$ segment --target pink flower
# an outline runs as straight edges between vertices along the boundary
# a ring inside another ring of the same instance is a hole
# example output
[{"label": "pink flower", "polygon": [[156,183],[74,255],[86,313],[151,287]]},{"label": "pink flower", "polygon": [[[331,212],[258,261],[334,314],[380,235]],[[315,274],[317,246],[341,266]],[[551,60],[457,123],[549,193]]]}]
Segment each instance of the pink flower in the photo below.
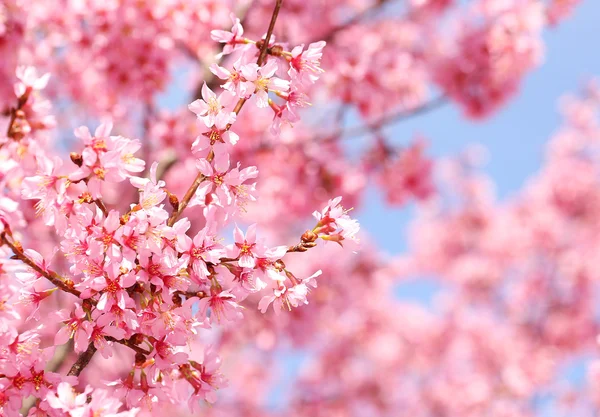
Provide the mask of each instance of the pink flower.
[{"label": "pink flower", "polygon": [[340,204],[342,198],[338,197],[329,201],[327,205],[321,212],[316,211],[312,214],[319,222],[314,230],[322,239],[334,241],[339,243],[345,239],[357,240],[356,235],[360,229],[360,225],[356,220],[352,219],[347,215],[347,211]]},{"label": "pink flower", "polygon": [[256,264],[255,255],[254,251],[256,251],[256,224],[252,224],[248,228],[245,236],[242,231],[236,226],[234,230],[234,237],[235,243],[227,247],[227,253],[228,257],[234,258],[238,259],[238,266],[245,268],[254,268]]},{"label": "pink flower", "polygon": [[253,92],[255,88],[252,82],[245,80],[241,71],[243,65],[239,59],[233,65],[233,70],[231,71],[214,63],[210,67],[210,71],[219,78],[226,81],[221,87],[229,91],[238,97],[243,98],[249,97]]},{"label": "pink flower", "polygon": [[235,296],[228,290],[221,291],[211,288],[211,292],[210,296],[202,298],[198,303],[198,314],[202,317],[207,317],[207,311],[209,307],[211,310],[211,322],[215,321],[219,323],[224,319],[226,321],[233,321],[242,317],[240,310],[241,306],[235,302]]},{"label": "pink flower", "polygon": [[86,389],[85,393],[78,394],[70,384],[66,382],[61,382],[56,389],[56,393],[51,392],[46,396],[46,400],[50,406],[55,409],[59,409],[67,413],[85,405],[87,401],[87,395],[92,389]]},{"label": "pink flower", "polygon": [[160,339],[153,340],[153,345],[154,349],[152,355],[149,357],[155,359],[156,365],[159,369],[163,370],[170,369],[179,364],[183,364],[187,361],[188,355],[183,352],[176,352],[174,347],[167,338],[167,336],[165,336]]},{"label": "pink flower", "polygon": [[135,284],[136,280],[135,273],[129,271],[125,272],[120,272],[118,265],[114,264],[106,269],[103,276],[94,281],[93,287],[96,291],[100,291],[101,296],[98,301],[97,308],[101,311],[109,311],[114,304],[118,305],[120,309],[125,309],[132,301],[127,291],[128,288]]},{"label": "pink flower", "polygon": [[167,194],[164,190],[165,182],[161,180],[157,180],[158,161],[152,164],[150,171],[150,179],[145,178],[133,177],[130,178],[131,184],[140,190],[140,204],[142,209],[147,210],[158,205],[166,198]]},{"label": "pink flower", "polygon": [[278,68],[276,60],[269,60],[261,67],[253,63],[244,65],[241,69],[241,72],[245,79],[253,83],[255,87],[255,91],[254,92],[257,98],[257,103],[258,107],[265,108],[269,106],[268,92],[271,91],[283,92],[288,91],[290,85],[289,81],[283,80],[274,76]]},{"label": "pink flower", "polygon": [[112,356],[112,349],[113,341],[107,340],[107,336],[117,340],[123,339],[125,335],[125,330],[110,325],[111,317],[108,315],[101,315],[99,310],[95,310],[93,317],[95,320],[95,324],[91,332],[90,337],[91,341],[104,358],[107,359]]},{"label": "pink flower", "polygon": [[315,82],[324,71],[320,66],[320,62],[322,55],[322,51],[326,44],[325,40],[315,43],[311,43],[307,50],[303,51],[304,46],[302,45],[296,47],[291,51],[292,56],[288,73],[291,79],[298,82],[303,85],[316,83]]},{"label": "pink flower", "polygon": [[233,23],[231,31],[217,30],[211,30],[211,38],[216,41],[221,43],[225,43],[222,53],[216,57],[220,58],[220,56],[229,54],[234,51],[239,44],[245,43],[243,36],[244,31],[239,18],[236,18],[233,12],[230,16]]},{"label": "pink flower", "polygon": [[45,155],[41,154],[36,157],[36,161],[38,165],[38,175],[24,178],[23,183],[22,196],[26,199],[35,199],[39,201],[35,204],[37,214],[43,213],[46,221],[46,225],[53,225],[54,221],[55,211],[46,209],[56,207],[63,203],[67,187],[66,177],[61,176],[57,174],[62,165],[62,161],[58,158],[47,158]]},{"label": "pink flower", "polygon": [[34,318],[37,322],[40,318],[39,310],[41,302],[52,294],[56,289],[56,288],[49,290],[40,291],[33,289],[22,289],[21,294],[19,299],[19,303],[25,305],[34,307],[28,317],[28,319]]},{"label": "pink flower", "polygon": [[212,147],[215,149],[223,144],[235,145],[239,140],[239,136],[228,128],[228,125],[233,123],[236,120],[235,113],[223,113],[218,114],[215,118],[214,123],[210,128],[210,130],[197,137],[193,143],[191,148],[193,153],[197,153]]},{"label": "pink flower", "polygon": [[177,250],[182,253],[181,261],[191,266],[193,272],[193,276],[198,283],[204,283],[209,276],[209,272],[206,265],[207,262],[215,264],[220,263],[219,259],[222,254],[221,245],[218,244],[214,235],[205,227],[194,236],[193,240],[185,234],[177,237]]}]

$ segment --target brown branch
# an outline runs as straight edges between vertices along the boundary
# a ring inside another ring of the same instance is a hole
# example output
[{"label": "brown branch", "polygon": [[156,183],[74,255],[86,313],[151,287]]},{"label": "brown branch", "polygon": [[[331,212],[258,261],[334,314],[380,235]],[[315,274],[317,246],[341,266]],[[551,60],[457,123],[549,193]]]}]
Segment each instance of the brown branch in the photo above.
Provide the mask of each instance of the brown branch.
[{"label": "brown branch", "polygon": [[67,375],[70,376],[79,376],[83,370],[90,362],[97,349],[93,343],[90,343],[86,351],[80,354],[75,362],[72,366]]},{"label": "brown branch", "polygon": [[185,194],[183,199],[179,202],[178,209],[174,210],[168,220],[167,225],[171,227],[177,220],[183,211],[188,205],[200,185],[206,178],[200,171],[194,180],[194,181],[190,187]]},{"label": "brown branch", "polygon": [[[172,227],[183,211],[188,205],[201,183],[207,178],[200,171],[185,194],[183,199],[179,201],[178,209],[174,210],[168,220],[167,225]],[[269,41],[272,35],[278,14],[282,6],[283,0],[276,0],[275,6],[268,29],[267,33],[260,50],[259,56],[256,63],[261,66],[266,58]],[[233,110],[234,113],[239,114],[247,99],[242,97],[236,104]],[[214,153],[211,151],[207,159],[210,163],[214,157]],[[227,124],[226,129],[227,130],[231,129],[231,124]]]},{"label": "brown branch", "polygon": [[270,39],[273,32],[276,21],[283,2],[283,0],[276,0],[276,4],[272,15],[268,30],[257,61],[257,63],[260,67],[263,63],[265,58],[266,58],[266,54]]},{"label": "brown branch", "polygon": [[98,206],[106,218],[107,215],[108,217],[108,210],[106,206],[102,200],[100,199],[93,199],[94,203]]},{"label": "brown branch", "polygon": [[67,284],[55,271],[46,271],[38,265],[24,253],[23,249],[19,243],[9,241],[5,233],[1,233],[0,236],[0,240],[5,244],[10,247],[13,252],[15,257],[24,263],[44,277],[57,287],[62,290],[80,298],[81,292],[73,288],[72,285]]}]

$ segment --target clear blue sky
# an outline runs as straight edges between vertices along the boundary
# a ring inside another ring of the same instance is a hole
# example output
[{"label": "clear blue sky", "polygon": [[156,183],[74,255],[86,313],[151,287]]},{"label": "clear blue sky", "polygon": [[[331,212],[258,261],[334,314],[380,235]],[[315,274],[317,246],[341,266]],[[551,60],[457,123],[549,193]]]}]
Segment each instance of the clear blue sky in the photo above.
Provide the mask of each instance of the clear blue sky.
[{"label": "clear blue sky", "polygon": [[[543,64],[527,76],[523,83],[519,94],[494,116],[481,122],[472,122],[462,118],[458,109],[452,105],[448,105],[432,113],[401,122],[386,130],[396,143],[402,143],[412,138],[415,132],[421,133],[429,139],[430,151],[434,156],[450,156],[461,152],[469,144],[480,143],[489,150],[489,159],[485,169],[495,181],[499,198],[503,198],[517,192],[528,177],[539,169],[544,151],[544,144],[560,124],[557,100],[566,93],[577,91],[584,81],[595,76],[600,77],[600,0],[583,0],[573,15],[556,28],[545,31],[546,52]],[[368,204],[358,213],[362,225],[379,245],[390,253],[397,253],[406,248],[405,229],[412,215],[412,208],[390,209],[384,207],[378,195],[372,194]]]}]

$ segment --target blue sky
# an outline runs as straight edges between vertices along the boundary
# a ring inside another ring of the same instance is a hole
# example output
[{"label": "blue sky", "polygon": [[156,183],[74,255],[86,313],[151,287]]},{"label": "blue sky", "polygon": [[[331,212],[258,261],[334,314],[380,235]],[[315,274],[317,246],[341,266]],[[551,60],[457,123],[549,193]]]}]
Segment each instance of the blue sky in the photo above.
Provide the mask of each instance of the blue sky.
[{"label": "blue sky", "polygon": [[[558,99],[566,93],[576,92],[585,81],[595,76],[600,77],[600,0],[583,0],[572,16],[555,28],[545,31],[544,38],[546,45],[545,58],[541,66],[527,76],[522,85],[519,94],[491,118],[479,122],[475,122],[464,119],[455,105],[447,105],[431,113],[400,122],[386,130],[395,143],[400,144],[412,138],[415,133],[422,133],[429,141],[429,152],[435,156],[450,156],[459,153],[469,145],[477,143],[485,146],[489,152],[489,159],[484,169],[495,180],[498,198],[504,198],[518,191],[526,180],[539,169],[543,156],[545,142],[559,126],[561,121],[558,109]],[[413,208],[391,209],[385,207],[377,194],[373,192],[368,198],[366,205],[358,212],[361,224],[381,247],[392,254],[406,249],[405,230],[412,216]]]}]

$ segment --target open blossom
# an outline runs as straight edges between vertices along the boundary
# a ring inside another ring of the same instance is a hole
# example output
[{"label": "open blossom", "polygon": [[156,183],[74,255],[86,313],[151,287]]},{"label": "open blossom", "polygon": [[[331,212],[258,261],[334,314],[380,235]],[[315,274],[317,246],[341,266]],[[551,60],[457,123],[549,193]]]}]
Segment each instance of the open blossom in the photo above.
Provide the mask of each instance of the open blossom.
[{"label": "open blossom", "polygon": [[244,31],[239,18],[238,18],[233,14],[230,15],[233,25],[231,31],[217,30],[211,31],[211,38],[216,41],[221,43],[225,43],[222,53],[218,57],[229,54],[234,51],[239,44],[244,43],[243,35]]},{"label": "open blossom", "polygon": [[56,317],[65,324],[65,325],[60,328],[54,339],[54,344],[58,346],[66,343],[71,337],[74,341],[74,348],[75,352],[83,352],[87,348],[89,339],[91,336],[91,323],[86,319],[86,315],[80,304],[76,304],[74,310],[70,312],[63,309],[56,313]]},{"label": "open blossom", "polygon": [[239,136],[228,127],[236,120],[235,113],[229,113],[221,112],[214,118],[214,124],[210,126],[210,130],[204,132],[196,138],[192,145],[192,153],[198,153],[212,147],[214,150],[220,154],[221,154],[227,150],[222,148],[224,144],[235,145],[239,140]]},{"label": "open blossom", "polygon": [[202,281],[206,280],[209,276],[209,271],[207,267],[207,263],[215,264],[219,263],[219,259],[223,252],[220,244],[217,242],[215,237],[208,228],[204,228],[195,235],[193,239],[185,234],[177,236],[177,248],[182,254],[181,261],[187,264],[192,270],[192,276],[195,280]]},{"label": "open blossom", "polygon": [[311,43],[305,51],[303,45],[297,46],[291,51],[292,57],[290,63],[289,75],[293,81],[297,81],[301,84],[314,83],[324,71],[320,66],[320,61],[323,54],[323,49],[326,45],[326,41],[319,41],[321,42]]},{"label": "open blossom", "polygon": [[257,64],[252,63],[245,65],[241,68],[241,73],[246,80],[253,83],[255,87],[255,94],[257,98],[257,103],[258,107],[268,107],[268,92],[273,91],[286,92],[289,88],[290,82],[276,77],[275,74],[278,68],[277,62],[273,60],[269,60],[260,68]]},{"label": "open blossom", "polygon": [[230,162],[227,154],[221,154],[216,156],[212,163],[203,158],[199,159],[196,163],[199,172],[205,176],[207,180],[198,189],[195,197],[190,204],[191,205],[206,203],[207,196],[211,196],[212,199],[221,206],[225,208],[231,207],[235,205],[242,206],[246,201],[254,199],[253,192],[255,187],[251,184],[244,184],[248,180],[254,178],[258,175],[256,167],[249,167],[239,170],[239,162],[237,167],[230,169]]},{"label": "open blossom", "polygon": [[50,77],[50,73],[47,73],[39,77],[35,68],[30,66],[19,66],[16,70],[16,75],[19,81],[15,86],[15,93],[17,97],[21,97],[28,91],[37,90],[41,90],[45,88],[48,83]]},{"label": "open blossom", "polygon": [[235,97],[228,91],[224,91],[218,96],[204,83],[202,87],[202,99],[196,100],[189,105],[189,109],[198,116],[199,119],[203,120],[207,127],[213,126],[217,117],[222,113],[226,113],[228,115],[229,123],[235,121],[235,114],[230,111],[226,110],[235,100]]},{"label": "open blossom", "polygon": [[78,393],[74,387],[68,382],[60,382],[57,387],[55,392],[50,392],[45,398],[48,405],[53,409],[62,411],[73,417],[83,417],[87,416],[102,417],[132,417],[138,414],[139,409],[134,408],[127,411],[119,412],[122,404],[119,400],[111,396],[107,390],[97,389],[87,386],[83,392]]},{"label": "open blossom", "polygon": [[65,412],[72,412],[86,404],[87,400],[87,395],[90,390],[86,390],[86,392],[78,394],[70,384],[66,382],[61,382],[58,386],[55,393],[49,393],[46,398],[46,400],[51,407],[55,409],[59,409]]},{"label": "open blossom", "polygon": [[150,171],[150,179],[144,179],[137,177],[131,177],[130,180],[131,184],[140,190],[140,204],[143,209],[147,210],[161,203],[165,199],[167,195],[163,188],[166,185],[164,181],[157,179],[158,161],[152,164]]},{"label": "open blossom", "polygon": [[207,316],[208,307],[211,313],[210,318],[211,322],[215,322],[220,323],[224,321],[233,321],[242,317],[241,306],[235,301],[235,297],[229,290],[221,291],[211,288],[210,295],[200,300],[198,304],[199,310],[199,314],[203,317]]},{"label": "open blossom", "polygon": [[120,182],[131,176],[132,173],[142,172],[146,163],[133,155],[141,148],[140,140],[133,140],[120,136],[109,136],[112,129],[112,123],[102,123],[96,130],[93,137],[86,126],[76,129],[75,134],[84,142],[85,148],[81,154],[82,162],[81,167],[69,176],[69,180],[74,181],[88,180],[87,184],[93,197],[97,199],[100,195],[99,185],[101,181]]},{"label": "open blossom", "polygon": [[254,268],[256,264],[255,255],[254,251],[256,250],[256,223],[248,227],[246,234],[245,234],[236,226],[234,230],[234,235],[235,243],[227,248],[227,253],[229,257],[235,258],[239,258],[238,262],[239,266],[247,268]]},{"label": "open blossom", "polygon": [[217,64],[211,64],[210,71],[219,78],[226,81],[221,87],[239,97],[249,97],[253,92],[255,88],[252,82],[244,79],[240,69],[244,66],[241,60],[237,60],[233,65],[233,68],[230,70]]},{"label": "open blossom", "polygon": [[313,231],[318,234],[321,239],[335,241],[339,243],[345,239],[355,240],[360,227],[359,223],[354,219],[347,215],[347,211],[340,205],[342,198],[338,197],[329,201],[327,205],[321,212],[316,211],[312,214],[318,221],[317,227]]}]

